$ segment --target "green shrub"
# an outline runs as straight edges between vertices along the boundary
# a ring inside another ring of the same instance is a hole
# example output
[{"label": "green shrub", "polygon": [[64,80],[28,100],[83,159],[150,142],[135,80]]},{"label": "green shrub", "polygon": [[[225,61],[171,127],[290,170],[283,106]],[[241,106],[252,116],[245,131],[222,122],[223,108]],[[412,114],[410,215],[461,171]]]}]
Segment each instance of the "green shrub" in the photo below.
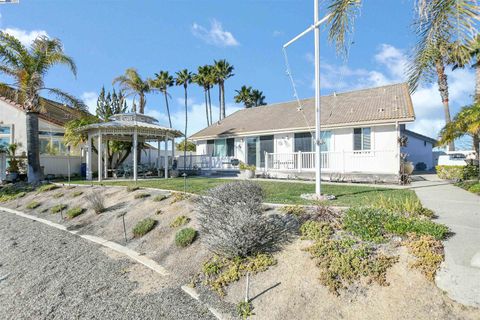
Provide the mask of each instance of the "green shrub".
[{"label": "green shrub", "polygon": [[343,218],[343,228],[349,231],[367,241],[380,242],[384,240],[383,233],[384,235],[384,230],[383,226],[388,214],[385,210],[375,208],[365,207],[354,208],[350,208],[345,214]]},{"label": "green shrub", "polygon": [[315,221],[306,221],[300,228],[300,232],[302,236],[302,239],[313,240],[317,240],[321,238],[325,238],[328,237],[333,234],[333,229],[328,223]]},{"label": "green shrub", "polygon": [[28,209],[34,209],[38,208],[41,204],[41,203],[34,201],[32,202],[31,202],[25,207]]},{"label": "green shrub", "polygon": [[430,281],[434,281],[436,273],[444,259],[444,250],[441,242],[431,236],[425,235],[422,236],[410,235],[407,241],[404,242],[410,253],[416,257],[416,261],[409,266],[419,269]]},{"label": "green shrub", "polygon": [[172,228],[175,228],[187,224],[190,220],[191,219],[183,215],[182,215],[177,217],[173,220],[172,220],[169,226]]},{"label": "green shrub", "polygon": [[30,187],[12,185],[10,186],[1,187],[0,190],[0,202],[4,202],[17,199],[25,196],[31,189]]},{"label": "green shrub", "polygon": [[197,235],[197,231],[192,228],[185,228],[180,230],[176,233],[175,240],[176,245],[180,247],[184,247],[188,246],[192,243],[193,243]]},{"label": "green shrub", "polygon": [[239,170],[247,170],[256,171],[256,166],[254,165],[249,165],[243,162],[240,162],[239,166]]},{"label": "green shrub", "polygon": [[344,229],[351,232],[366,241],[381,242],[385,240],[385,236],[390,234],[403,236],[412,233],[419,235],[430,235],[437,239],[444,239],[449,231],[447,227],[443,225],[421,217],[417,217],[413,216],[409,217],[403,215],[391,213],[387,211],[379,209],[366,207],[360,208],[350,208],[345,214],[343,220],[343,225]]},{"label": "green shrub", "polygon": [[206,279],[205,283],[220,294],[224,295],[224,288],[230,284],[237,281],[247,273],[254,274],[265,271],[271,266],[275,265],[277,261],[273,257],[272,255],[260,253],[250,257],[242,258],[238,257],[232,258],[222,258],[218,256],[215,256],[203,264],[202,270]]},{"label": "green shrub", "polygon": [[52,184],[46,184],[41,186],[36,190],[41,193],[43,192],[46,192],[54,190],[59,188],[59,186]]},{"label": "green shrub", "polygon": [[156,195],[153,199],[153,201],[158,202],[162,201],[168,198],[167,197],[166,195],[160,194],[161,195]]},{"label": "green shrub", "polygon": [[429,235],[439,240],[444,239],[450,230],[445,225],[439,224],[429,220],[412,217],[408,217],[396,215],[390,215],[385,224],[385,230],[390,233],[403,236],[408,234],[413,233],[417,235]]},{"label": "green shrub", "polygon": [[81,214],[84,212],[84,209],[79,207],[75,207],[66,211],[66,216],[71,219],[72,219]]},{"label": "green shrub", "polygon": [[50,208],[51,213],[59,213],[59,212],[64,210],[68,207],[67,206],[66,204],[59,204],[54,206]]},{"label": "green shrub", "polygon": [[480,194],[480,183],[476,183],[478,184],[475,184],[469,187],[468,190],[469,191],[473,193],[477,193]]},{"label": "green shrub", "polygon": [[126,188],[127,192],[132,192],[136,191],[140,189],[140,187],[132,185],[130,186],[129,186]]},{"label": "green shrub", "polygon": [[74,192],[73,192],[71,196],[74,198],[75,197],[77,197],[83,195],[84,192],[82,191],[76,191]]},{"label": "green shrub", "polygon": [[247,319],[252,316],[256,314],[254,313],[253,312],[253,306],[250,302],[244,301],[242,301],[237,304],[237,312],[239,316],[243,319]]},{"label": "green shrub", "polygon": [[138,193],[134,195],[134,199],[141,199],[145,198],[150,197],[150,194],[146,193]]},{"label": "green shrub", "polygon": [[138,222],[133,229],[133,233],[135,237],[140,237],[144,235],[150,231],[154,228],[156,224],[156,220],[155,220],[151,218],[147,218]]},{"label": "green shrub", "polygon": [[52,197],[56,199],[63,197],[65,195],[61,192],[57,192],[59,193],[55,193]]},{"label": "green shrub", "polygon": [[321,238],[312,246],[307,250],[316,261],[317,265],[320,269],[320,275],[319,279],[321,283],[329,288],[332,293],[337,294],[339,290],[344,288],[348,285],[365,277],[370,281],[374,281],[381,285],[388,285],[386,278],[386,272],[398,259],[398,257],[391,257],[376,253],[372,248],[349,238],[337,239]]},{"label": "green shrub", "polygon": [[467,180],[473,179],[477,179],[479,176],[479,166],[470,164],[469,164],[463,167],[463,175],[462,179]]},{"label": "green shrub", "polygon": [[478,177],[478,166],[473,165],[459,166],[449,166],[445,165],[441,166],[436,166],[437,176],[442,179],[453,180],[463,180],[474,179]]},{"label": "green shrub", "polygon": [[289,206],[284,206],[279,210],[286,214],[290,214],[295,216],[300,217],[306,214],[306,210],[303,206],[297,205],[287,205]]}]

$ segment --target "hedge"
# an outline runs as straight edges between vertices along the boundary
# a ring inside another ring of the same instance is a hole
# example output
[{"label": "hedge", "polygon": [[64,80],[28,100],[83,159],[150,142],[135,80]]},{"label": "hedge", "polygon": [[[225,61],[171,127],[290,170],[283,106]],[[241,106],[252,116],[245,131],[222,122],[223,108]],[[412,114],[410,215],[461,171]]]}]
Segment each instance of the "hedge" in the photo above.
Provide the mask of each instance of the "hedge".
[{"label": "hedge", "polygon": [[470,165],[463,166],[443,165],[437,165],[436,170],[438,177],[442,179],[453,180],[466,180],[476,178],[478,175],[478,166]]}]

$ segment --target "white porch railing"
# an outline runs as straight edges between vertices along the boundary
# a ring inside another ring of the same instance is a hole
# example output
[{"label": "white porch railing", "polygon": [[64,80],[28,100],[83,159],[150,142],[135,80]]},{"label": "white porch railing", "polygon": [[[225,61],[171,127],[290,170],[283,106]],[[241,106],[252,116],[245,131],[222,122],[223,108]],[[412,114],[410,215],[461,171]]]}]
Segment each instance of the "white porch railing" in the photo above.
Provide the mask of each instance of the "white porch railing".
[{"label": "white porch railing", "polygon": [[[346,173],[385,173],[394,174],[398,173],[399,166],[398,153],[394,151],[380,150],[371,150],[369,151],[346,151],[334,152],[330,151],[321,153],[321,167],[323,172]],[[288,171],[307,172],[315,170],[315,152],[297,152],[295,153],[266,153],[265,167],[265,171]]]},{"label": "white porch railing", "polygon": [[183,170],[183,169],[190,170],[202,169],[203,170],[222,170],[235,169],[236,167],[232,166],[231,161],[236,157],[229,156],[221,157],[217,156],[201,155],[195,155],[191,154],[186,156],[180,155],[177,158],[177,168]]}]

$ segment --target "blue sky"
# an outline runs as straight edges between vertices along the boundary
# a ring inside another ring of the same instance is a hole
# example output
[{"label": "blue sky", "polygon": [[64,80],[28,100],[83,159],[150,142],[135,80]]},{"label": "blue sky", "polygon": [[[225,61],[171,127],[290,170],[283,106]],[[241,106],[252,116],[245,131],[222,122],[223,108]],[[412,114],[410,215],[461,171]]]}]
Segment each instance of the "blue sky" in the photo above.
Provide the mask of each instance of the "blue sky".
[{"label": "blue sky", "polygon": [[[64,67],[54,68],[46,80],[49,85],[59,87],[84,99],[90,105],[94,105],[98,93],[103,85],[109,90],[113,78],[123,73],[126,68],[135,66],[143,77],[151,77],[160,70],[176,71],[185,68],[195,71],[199,65],[210,63],[215,59],[226,59],[235,66],[235,76],[226,82],[227,111],[232,112],[242,107],[233,103],[234,90],[245,83],[263,91],[269,103],[293,100],[292,88],[287,77],[281,48],[284,43],[311,24],[313,17],[313,0],[241,1],[212,0],[192,1],[158,1],[30,0],[21,0],[20,4],[0,5],[0,29],[12,33],[27,42],[40,33],[62,39],[66,51],[77,63],[79,76],[75,79]],[[348,59],[338,58],[334,49],[327,41],[326,32],[322,32],[322,94],[404,81],[403,68],[415,40],[412,30],[413,0],[371,0],[365,2],[355,27]],[[435,85],[423,85],[413,97],[417,120],[410,128],[435,138],[443,123],[443,115],[439,96]],[[313,36],[309,35],[288,48],[288,54],[300,98],[313,97]],[[459,106],[472,102],[474,76],[472,70],[459,70],[450,74],[452,112],[457,113]],[[201,88],[191,87],[189,108],[191,133],[206,125],[202,103],[203,95]],[[171,88],[174,127],[183,128],[183,88]],[[148,96],[146,112],[158,118],[163,124],[167,124],[163,100],[157,93]],[[215,88],[212,93],[216,103],[217,92]]]}]

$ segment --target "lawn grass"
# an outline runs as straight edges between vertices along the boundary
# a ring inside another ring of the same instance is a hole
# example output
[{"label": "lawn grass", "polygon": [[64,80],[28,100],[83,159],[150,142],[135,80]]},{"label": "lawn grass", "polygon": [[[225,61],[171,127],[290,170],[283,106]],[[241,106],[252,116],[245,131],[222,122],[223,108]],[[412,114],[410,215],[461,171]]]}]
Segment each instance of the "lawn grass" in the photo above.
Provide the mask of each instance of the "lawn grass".
[{"label": "lawn grass", "polygon": [[[335,195],[338,199],[329,201],[328,204],[339,206],[366,205],[370,204],[374,200],[381,196],[393,199],[402,199],[409,198],[416,199],[416,195],[413,191],[404,189],[390,189],[386,187],[368,186],[355,186],[343,184],[322,184],[322,193]],[[300,198],[301,194],[310,193],[314,193],[315,189],[315,183],[290,182],[257,180],[259,181],[255,181],[263,187],[266,193],[265,202],[283,204],[310,204],[313,202]],[[155,188],[176,191],[183,191],[184,186],[184,182],[183,178],[172,178],[174,179],[140,180],[136,182],[130,181],[103,181],[102,184],[116,186],[135,186],[146,188]],[[239,180],[197,177],[187,178],[187,192],[198,194],[202,194],[206,191],[221,184]],[[97,184],[97,182],[87,181],[77,181],[74,183],[85,184]]]}]

